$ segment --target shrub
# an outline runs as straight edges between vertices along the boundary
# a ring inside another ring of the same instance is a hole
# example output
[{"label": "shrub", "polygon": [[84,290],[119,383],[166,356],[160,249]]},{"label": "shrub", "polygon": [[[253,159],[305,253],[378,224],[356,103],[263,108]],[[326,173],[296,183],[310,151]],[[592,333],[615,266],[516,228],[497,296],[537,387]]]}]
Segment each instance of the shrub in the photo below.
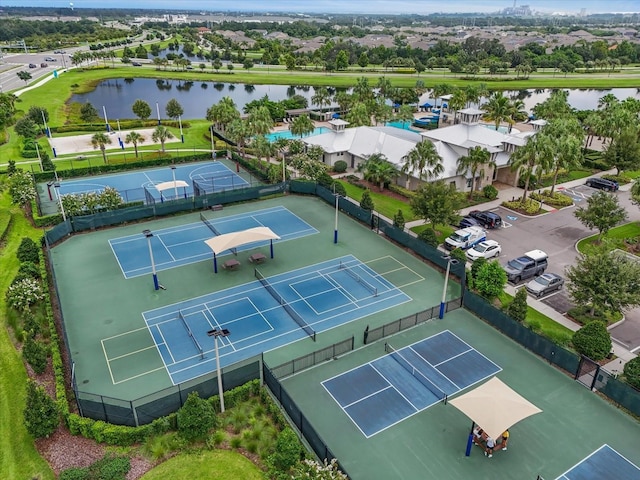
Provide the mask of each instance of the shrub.
[{"label": "shrub", "polygon": [[17,257],[21,263],[30,262],[34,264],[39,263],[39,249],[35,242],[30,238],[24,237],[21,242],[19,247],[17,251]]},{"label": "shrub", "polygon": [[405,221],[403,213],[401,209],[400,208],[394,216],[393,221],[393,225],[398,228],[402,230],[404,230],[405,225]]},{"label": "shrub", "polygon": [[44,343],[34,339],[28,334],[23,345],[22,354],[23,358],[31,365],[36,374],[40,374],[44,372],[46,368],[49,349],[47,345]]},{"label": "shrub", "polygon": [[435,231],[431,228],[426,228],[418,234],[418,238],[422,241],[435,248],[438,246],[439,242]]},{"label": "shrub", "polygon": [[303,449],[300,442],[296,434],[291,428],[287,427],[280,432],[276,441],[275,450],[273,454],[268,457],[268,464],[274,469],[279,472],[288,472],[300,460]]},{"label": "shrub", "polygon": [[498,191],[493,185],[487,185],[483,188],[482,192],[484,197],[490,200],[493,200],[497,198],[499,192]]},{"label": "shrub", "polygon": [[395,184],[389,184],[387,188],[392,192],[399,194],[407,198],[408,199],[410,199],[415,196],[415,193],[410,190]]},{"label": "shrub", "polygon": [[478,270],[474,281],[474,285],[479,294],[489,299],[492,299],[498,296],[503,290],[507,280],[506,272],[497,261],[491,261],[481,266]]},{"label": "shrub", "polygon": [[466,262],[466,254],[464,250],[460,248],[454,248],[451,252],[450,256],[452,257],[450,258],[457,260],[463,264],[467,263]]},{"label": "shrub", "polygon": [[540,202],[528,198],[524,203],[520,200],[512,201],[513,202],[507,201],[502,203],[503,206],[510,209],[524,212],[526,214],[530,215],[534,215],[540,212]]},{"label": "shrub", "polygon": [[20,264],[18,274],[22,274],[31,278],[36,279],[40,279],[40,268],[36,263],[32,262],[24,262]]},{"label": "shrub", "polygon": [[360,206],[362,209],[370,211],[374,210],[375,206],[370,194],[369,190],[365,190],[361,198],[360,202]]},{"label": "shrub", "polygon": [[348,166],[346,161],[340,160],[338,162],[337,160],[333,166],[333,171],[337,173],[342,173],[346,172]]},{"label": "shrub", "polygon": [[198,393],[194,391],[190,393],[185,403],[177,413],[178,429],[180,435],[188,441],[193,441],[199,439],[204,438],[210,430],[216,426],[216,416],[213,406],[207,401],[199,397]]},{"label": "shrub", "polygon": [[42,438],[47,437],[53,433],[57,428],[59,424],[59,413],[55,402],[45,391],[43,387],[37,385],[34,381],[27,380],[27,395],[26,404],[24,412],[24,420],[26,428],[30,435],[35,438]]},{"label": "shrub", "polygon": [[557,207],[564,207],[568,206],[573,205],[573,199],[567,195],[562,193],[555,192],[552,196],[550,190],[545,190],[540,193],[532,192],[530,196],[533,200],[540,201],[552,206]]},{"label": "shrub", "polygon": [[486,258],[482,257],[480,257],[472,263],[470,271],[470,276],[474,281],[477,277],[478,272],[482,266],[486,264],[488,262]]},{"label": "shrub", "polygon": [[636,357],[631,360],[625,364],[624,369],[625,381],[637,389],[640,389],[640,357]]},{"label": "shrub", "polygon": [[92,464],[89,468],[89,478],[97,480],[124,480],[131,467],[130,460],[127,456],[116,456],[111,454],[107,454],[101,459]]},{"label": "shrub", "polygon": [[83,468],[70,468],[62,471],[59,476],[59,480],[89,480],[89,467]]},{"label": "shrub", "polygon": [[332,191],[341,196],[346,197],[347,193],[345,188],[343,184],[337,181],[334,181],[331,186]]},{"label": "shrub", "polygon": [[513,319],[521,323],[525,321],[527,313],[527,292],[525,288],[521,288],[517,290],[514,300],[510,303],[506,309],[506,313]]},{"label": "shrub", "polygon": [[10,285],[6,292],[6,300],[9,306],[17,310],[27,310],[32,305],[43,299],[44,295],[41,287],[36,280],[29,278],[23,278],[18,281]]},{"label": "shrub", "polygon": [[327,479],[346,480],[349,478],[340,471],[336,459],[332,459],[329,463],[326,458],[322,464],[310,459],[305,459],[297,465],[295,478],[314,479],[318,480]]},{"label": "shrub", "polygon": [[595,361],[603,359],[610,353],[612,346],[610,335],[606,328],[606,323],[596,320],[588,323],[573,334],[572,342],[577,351],[581,354],[586,356]]}]

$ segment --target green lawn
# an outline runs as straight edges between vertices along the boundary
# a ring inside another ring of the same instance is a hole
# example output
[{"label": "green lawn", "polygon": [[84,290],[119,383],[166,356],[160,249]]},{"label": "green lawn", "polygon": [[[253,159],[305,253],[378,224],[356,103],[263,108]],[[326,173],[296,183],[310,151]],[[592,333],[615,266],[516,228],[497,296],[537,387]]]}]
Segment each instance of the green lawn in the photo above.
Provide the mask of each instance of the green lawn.
[{"label": "green lawn", "polygon": [[[371,197],[374,203],[375,210],[392,221],[399,209],[402,210],[405,221],[409,222],[417,219],[410,206],[408,201],[402,201],[388,196],[383,193],[380,193],[378,187],[370,191]],[[359,202],[365,189],[351,184],[343,180],[338,181],[344,186],[348,196],[353,199]]]},{"label": "green lawn", "polygon": [[[640,222],[631,222],[611,229],[605,236],[604,238],[612,241],[614,248],[619,248],[623,249],[624,245],[624,239],[629,238],[634,238],[638,239],[640,236]],[[585,249],[596,243],[598,239],[598,234],[585,238],[579,241],[577,245],[578,251],[584,253]]]},{"label": "green lawn", "polygon": [[[453,234],[456,229],[455,227],[448,225],[436,225],[435,230],[438,236],[438,238],[444,241],[444,239]],[[411,231],[419,235],[422,231],[432,227],[429,225],[421,225],[411,228]]]},{"label": "green lawn", "polygon": [[6,238],[6,243],[0,252],[0,320],[2,324],[0,331],[0,473],[3,480],[22,480],[26,479],[53,480],[55,477],[48,465],[39,455],[34,446],[33,440],[27,432],[23,423],[23,412],[25,405],[25,388],[27,376],[21,357],[11,341],[4,293],[18,270],[19,263],[15,255],[22,238],[28,236],[36,240],[41,236],[41,231],[33,229],[17,207],[11,205],[8,193],[4,192],[0,196],[0,211],[12,211],[13,219]]},{"label": "green lawn", "polygon": [[163,480],[167,479],[176,480],[235,480],[239,479],[248,480],[261,480],[265,478],[264,473],[249,460],[240,454],[232,451],[220,450],[211,451],[203,450],[199,452],[177,455],[145,474],[141,480]]}]

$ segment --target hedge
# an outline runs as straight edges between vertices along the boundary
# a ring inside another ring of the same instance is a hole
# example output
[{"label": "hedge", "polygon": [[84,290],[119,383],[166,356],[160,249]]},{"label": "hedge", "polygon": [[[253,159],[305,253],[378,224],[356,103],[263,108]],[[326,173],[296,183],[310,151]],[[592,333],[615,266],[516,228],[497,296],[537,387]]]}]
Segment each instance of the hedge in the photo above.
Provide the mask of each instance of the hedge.
[{"label": "hedge", "polygon": [[[91,124],[84,124],[66,125],[54,127],[50,127],[51,133],[89,132],[101,132],[105,131],[105,127],[104,123],[93,123]],[[120,120],[120,129],[125,130],[139,128],[151,128],[157,126],[157,120],[149,120],[145,121],[139,120]],[[170,127],[179,128],[179,122],[168,120],[162,120],[162,125]],[[186,128],[190,126],[189,122],[183,122],[181,127]]]},{"label": "hedge", "polygon": [[556,207],[564,207],[569,206],[574,204],[573,199],[567,195],[559,192],[554,192],[552,197],[550,190],[545,190],[540,194],[537,192],[531,192],[530,197],[534,200],[541,201],[546,204]]}]

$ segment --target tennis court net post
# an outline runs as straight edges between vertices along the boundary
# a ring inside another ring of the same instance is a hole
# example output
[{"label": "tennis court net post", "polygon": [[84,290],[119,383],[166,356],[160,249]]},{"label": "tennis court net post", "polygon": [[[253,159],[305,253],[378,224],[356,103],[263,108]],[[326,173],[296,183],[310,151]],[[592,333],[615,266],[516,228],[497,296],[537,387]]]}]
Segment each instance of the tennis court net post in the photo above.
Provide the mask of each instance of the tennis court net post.
[{"label": "tennis court net post", "polygon": [[447,403],[448,395],[440,389],[419,370],[415,367],[397,350],[387,342],[385,342],[385,352],[387,353],[406,370],[433,394],[446,404]]},{"label": "tennis court net post", "polygon": [[197,340],[193,334],[193,333],[184,316],[183,315],[181,310],[179,310],[178,315],[184,326],[189,336],[192,340],[196,348],[199,352],[200,354],[200,358],[203,359],[204,357],[204,352],[202,348]]},{"label": "tennis court net post", "polygon": [[279,295],[267,279],[261,274],[257,268],[254,268],[254,276],[259,280],[262,285],[267,291],[284,309],[291,318],[311,337],[313,341],[316,341],[316,332],[284,299],[281,295]]},{"label": "tennis court net post", "polygon": [[365,280],[359,275],[353,271],[353,269],[344,263],[343,263],[341,259],[338,269],[345,270],[345,272],[355,280],[366,288],[374,297],[378,297],[378,291],[376,287],[375,287]]}]

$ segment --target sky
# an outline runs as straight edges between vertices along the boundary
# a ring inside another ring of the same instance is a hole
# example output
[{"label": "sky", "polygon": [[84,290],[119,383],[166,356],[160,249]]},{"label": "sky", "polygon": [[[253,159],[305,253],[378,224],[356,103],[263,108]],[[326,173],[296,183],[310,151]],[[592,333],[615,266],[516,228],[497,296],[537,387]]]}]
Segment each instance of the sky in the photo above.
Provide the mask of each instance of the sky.
[{"label": "sky", "polygon": [[[422,0],[249,0],[224,1],[218,0],[138,0],[134,3],[136,8],[171,9],[183,9],[213,11],[262,11],[300,13],[309,12],[327,13],[382,14],[402,14],[413,13],[417,14],[473,12],[494,12],[513,5],[512,0],[450,0],[444,1]],[[640,12],[640,0],[563,0],[521,0],[516,3],[522,5],[528,4],[532,10],[548,13],[559,12],[579,12],[581,8],[586,8],[588,13],[613,12]],[[130,0],[76,0],[71,3],[77,8],[129,8],[133,6]],[[4,6],[41,6],[61,8],[69,7],[70,2],[62,0],[0,0],[0,8]]]}]

